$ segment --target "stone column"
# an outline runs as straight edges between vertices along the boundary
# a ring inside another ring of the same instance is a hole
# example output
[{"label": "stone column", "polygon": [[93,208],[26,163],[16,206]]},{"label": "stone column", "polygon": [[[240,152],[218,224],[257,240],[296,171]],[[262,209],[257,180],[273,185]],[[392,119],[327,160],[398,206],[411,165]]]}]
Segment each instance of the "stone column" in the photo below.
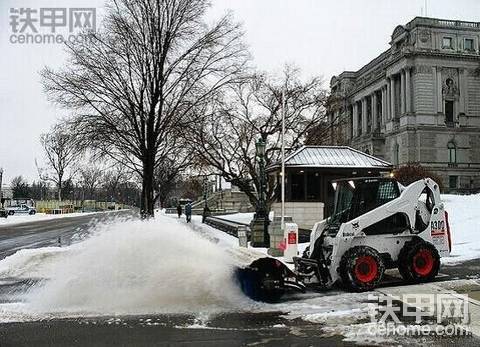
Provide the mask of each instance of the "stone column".
[{"label": "stone column", "polygon": [[405,70],[405,92],[406,114],[411,113],[411,103],[412,105],[411,98],[411,69],[412,68],[408,67]]},{"label": "stone column", "polygon": [[393,74],[390,79],[390,119],[392,119],[396,117],[395,110],[395,102],[396,104],[395,95],[395,82]]},{"label": "stone column", "polygon": [[362,130],[362,134],[366,134],[367,132],[367,121],[368,123],[367,114],[367,98],[365,97],[361,99],[362,111],[362,125],[361,123]]},{"label": "stone column", "polygon": [[406,71],[402,70],[400,72],[400,113],[401,115],[405,114],[405,72]]},{"label": "stone column", "polygon": [[358,136],[358,105],[356,101],[354,101],[353,106],[353,117],[352,128],[353,126],[352,133],[354,138]]},{"label": "stone column", "polygon": [[384,86],[382,86],[381,91],[381,103],[382,109],[381,120],[380,122],[382,126],[385,122],[386,108],[386,87]]},{"label": "stone column", "polygon": [[387,83],[385,86],[385,124],[390,118],[390,81],[387,77]]},{"label": "stone column", "polygon": [[436,74],[437,98],[437,112],[439,113],[443,113],[443,101],[442,88],[442,84],[441,69],[437,68],[436,70]]},{"label": "stone column", "polygon": [[458,88],[459,94],[459,105],[458,114],[460,115],[464,115],[465,113],[465,94],[466,89],[465,76],[465,69],[459,69],[459,90]]},{"label": "stone column", "polygon": [[377,94],[378,93],[374,92],[371,97],[371,101],[372,105],[371,104],[372,116],[372,125],[371,130],[373,134],[377,129],[377,118],[378,114],[377,105]]}]

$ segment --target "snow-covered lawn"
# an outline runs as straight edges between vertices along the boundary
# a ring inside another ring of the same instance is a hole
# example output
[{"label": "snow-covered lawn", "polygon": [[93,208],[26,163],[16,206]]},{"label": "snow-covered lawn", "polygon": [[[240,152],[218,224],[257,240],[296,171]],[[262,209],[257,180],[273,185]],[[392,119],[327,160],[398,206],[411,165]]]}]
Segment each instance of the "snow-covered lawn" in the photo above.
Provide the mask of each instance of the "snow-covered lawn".
[{"label": "snow-covered lawn", "polygon": [[448,212],[452,239],[453,243],[451,257],[442,259],[444,263],[454,263],[472,259],[480,258],[480,194],[470,195],[457,195],[443,194],[442,198],[444,202],[446,211]]},{"label": "snow-covered lawn", "polygon": [[87,212],[83,213],[79,213],[59,214],[55,214],[36,213],[35,215],[19,214],[11,216],[8,216],[8,218],[0,218],[0,226],[8,224],[9,225],[25,223],[39,221],[57,219],[64,218],[68,218],[101,213],[103,212]]}]

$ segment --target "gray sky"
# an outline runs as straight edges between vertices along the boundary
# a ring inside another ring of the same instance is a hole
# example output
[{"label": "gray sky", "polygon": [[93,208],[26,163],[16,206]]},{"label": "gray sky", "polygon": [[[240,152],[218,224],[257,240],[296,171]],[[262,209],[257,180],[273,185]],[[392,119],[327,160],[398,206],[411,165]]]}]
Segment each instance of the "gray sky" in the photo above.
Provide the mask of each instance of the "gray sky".
[{"label": "gray sky", "polygon": [[[279,71],[285,63],[293,63],[302,69],[305,75],[323,75],[327,87],[331,76],[346,70],[356,70],[387,48],[390,36],[396,25],[406,23],[414,17],[421,15],[425,2],[424,0],[245,0],[212,0],[212,7],[208,16],[215,19],[231,9],[237,20],[243,23],[247,41],[256,65],[262,70]],[[30,180],[37,178],[34,160],[44,161],[39,141],[40,134],[48,130],[58,117],[68,114],[66,110],[56,109],[47,102],[40,85],[38,72],[45,65],[56,67],[63,64],[65,58],[61,44],[12,44],[9,40],[12,30],[9,24],[10,8],[31,7],[37,9],[43,7],[95,7],[102,12],[103,0],[0,0],[0,166],[5,169],[4,177],[6,182],[16,175],[22,175]],[[427,6],[428,16],[442,18],[467,20],[480,22],[480,0],[429,0]]]}]

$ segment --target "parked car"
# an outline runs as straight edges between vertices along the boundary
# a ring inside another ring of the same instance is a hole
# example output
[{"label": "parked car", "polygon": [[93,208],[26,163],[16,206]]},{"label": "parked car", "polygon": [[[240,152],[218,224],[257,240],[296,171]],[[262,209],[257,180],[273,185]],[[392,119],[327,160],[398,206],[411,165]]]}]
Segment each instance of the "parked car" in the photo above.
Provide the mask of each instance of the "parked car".
[{"label": "parked car", "polygon": [[7,211],[9,215],[20,214],[27,214],[32,215],[36,214],[36,209],[33,207],[23,204],[22,205],[16,206],[10,206],[6,208],[6,212]]},{"label": "parked car", "polygon": [[0,218],[6,218],[8,217],[8,213],[5,209],[0,207]]}]

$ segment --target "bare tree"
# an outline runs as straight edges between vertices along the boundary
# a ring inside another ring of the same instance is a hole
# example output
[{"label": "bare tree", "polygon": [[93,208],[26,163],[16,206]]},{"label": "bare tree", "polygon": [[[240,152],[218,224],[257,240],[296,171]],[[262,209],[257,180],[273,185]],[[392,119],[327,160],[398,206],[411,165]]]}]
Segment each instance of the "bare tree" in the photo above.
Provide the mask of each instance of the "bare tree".
[{"label": "bare tree", "polygon": [[[285,118],[286,140],[287,149],[293,149],[301,145],[303,138],[309,130],[325,118],[325,110],[326,92],[323,88],[321,79],[313,78],[305,82],[300,79],[297,69],[287,67],[282,77],[277,79],[264,74],[258,74],[234,86],[224,100],[217,101],[201,112],[209,116],[193,128],[191,142],[191,149],[203,165],[209,166],[245,193],[246,193],[254,207],[257,202],[257,192],[260,186],[260,181],[256,164],[255,143],[259,138],[266,142],[266,166],[280,160],[282,117],[282,90],[284,90],[286,110]],[[270,202],[274,194],[274,185],[270,182],[266,196]]]},{"label": "bare tree", "polygon": [[248,57],[241,41],[242,33],[239,26],[227,15],[211,26],[206,25],[203,20],[209,2],[205,0],[111,0],[101,29],[96,33],[90,33],[89,40],[67,45],[70,57],[69,66],[59,72],[46,68],[42,73],[45,90],[52,100],[68,108],[77,110],[77,114],[70,123],[75,130],[77,145],[91,148],[104,155],[113,158],[137,173],[142,179],[142,191],[141,208],[147,215],[153,215],[154,193],[154,171],[164,160],[159,153],[169,147],[176,128],[182,128],[198,119],[192,118],[192,110],[205,102],[210,97],[235,80],[244,69]]},{"label": "bare tree", "polygon": [[57,125],[52,128],[50,132],[41,135],[40,139],[46,158],[46,168],[41,168],[37,165],[38,172],[41,180],[53,182],[57,188],[57,192],[58,200],[61,201],[62,197],[62,189],[65,180],[71,178],[73,173],[72,168],[78,154],[72,144],[72,135],[64,125]]},{"label": "bare tree", "polygon": [[192,164],[194,163],[193,154],[190,150],[188,145],[185,141],[184,134],[180,135],[175,138],[175,140],[171,147],[161,153],[162,160],[156,168],[154,173],[155,191],[156,189],[155,201],[159,200],[161,205],[164,206],[168,197],[175,187],[175,184],[179,182],[181,174],[188,168],[192,168]]},{"label": "bare tree", "polygon": [[95,165],[90,164],[89,166],[85,165],[79,169],[79,183],[82,190],[82,201],[85,197],[89,199],[96,199],[96,191],[102,183],[104,170],[101,166]]},{"label": "bare tree", "polygon": [[134,175],[122,165],[116,164],[106,170],[103,176],[102,187],[105,195],[105,199],[115,197],[117,200],[121,194],[121,186],[127,183],[132,179]]}]

